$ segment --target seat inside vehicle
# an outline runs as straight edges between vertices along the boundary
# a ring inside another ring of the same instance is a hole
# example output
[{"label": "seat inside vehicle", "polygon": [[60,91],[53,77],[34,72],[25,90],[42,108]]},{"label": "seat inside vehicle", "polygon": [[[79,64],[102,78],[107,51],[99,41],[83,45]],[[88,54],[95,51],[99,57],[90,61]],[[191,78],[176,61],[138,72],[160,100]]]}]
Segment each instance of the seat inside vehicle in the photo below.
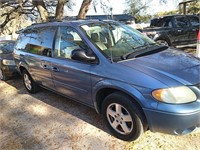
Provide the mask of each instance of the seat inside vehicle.
[{"label": "seat inside vehicle", "polygon": [[99,37],[98,33],[92,33],[91,36],[91,38],[96,45],[102,50],[108,49],[107,48],[103,42],[104,41],[99,40],[101,39],[103,39]]}]

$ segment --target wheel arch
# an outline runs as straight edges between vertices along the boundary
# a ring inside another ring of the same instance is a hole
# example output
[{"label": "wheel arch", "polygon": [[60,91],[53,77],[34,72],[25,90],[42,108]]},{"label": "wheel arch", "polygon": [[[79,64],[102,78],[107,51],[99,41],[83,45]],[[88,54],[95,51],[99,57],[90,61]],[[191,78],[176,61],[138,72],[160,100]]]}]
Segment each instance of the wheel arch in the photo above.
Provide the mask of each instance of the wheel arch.
[{"label": "wheel arch", "polygon": [[169,39],[168,35],[158,35],[156,36],[155,36],[153,40],[155,41],[162,40],[166,41],[170,47],[172,44],[170,38]]},{"label": "wheel arch", "polygon": [[97,87],[99,88],[95,91],[97,92],[92,92],[94,93],[93,98],[95,108],[97,112],[98,113],[102,114],[102,104],[106,96],[107,96],[113,93],[118,92],[119,92],[125,95],[130,97],[134,103],[138,105],[138,108],[139,106],[142,110],[143,105],[141,101],[138,99],[142,99],[144,98],[140,92],[136,89],[129,85],[121,83],[122,84],[118,83],[118,87],[117,85],[113,86],[115,85],[105,85],[101,87]]},{"label": "wheel arch", "polygon": [[28,71],[24,66],[20,66],[19,68],[20,74],[22,74],[24,70]]},{"label": "wheel arch", "polygon": [[140,110],[141,116],[142,117],[144,118],[143,122],[145,132],[148,128],[148,122],[147,117],[144,112],[142,103],[139,101],[137,96],[133,95],[133,93],[128,92],[130,91],[125,91],[119,88],[113,87],[105,87],[100,89],[99,89],[97,93],[96,94],[95,108],[97,112],[101,114],[103,113],[102,110],[103,110],[102,105],[104,101],[107,96],[113,93],[119,93],[130,98],[132,104],[136,106]]}]

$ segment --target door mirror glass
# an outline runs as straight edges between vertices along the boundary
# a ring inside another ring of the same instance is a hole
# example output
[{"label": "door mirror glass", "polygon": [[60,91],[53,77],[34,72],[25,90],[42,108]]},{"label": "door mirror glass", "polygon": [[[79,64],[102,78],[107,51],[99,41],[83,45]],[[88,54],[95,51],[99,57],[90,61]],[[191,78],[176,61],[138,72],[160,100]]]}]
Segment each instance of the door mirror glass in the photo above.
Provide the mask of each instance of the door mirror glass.
[{"label": "door mirror glass", "polygon": [[93,56],[88,56],[85,51],[86,50],[80,49],[76,49],[72,51],[71,56],[72,59],[85,62],[93,62],[97,59]]}]

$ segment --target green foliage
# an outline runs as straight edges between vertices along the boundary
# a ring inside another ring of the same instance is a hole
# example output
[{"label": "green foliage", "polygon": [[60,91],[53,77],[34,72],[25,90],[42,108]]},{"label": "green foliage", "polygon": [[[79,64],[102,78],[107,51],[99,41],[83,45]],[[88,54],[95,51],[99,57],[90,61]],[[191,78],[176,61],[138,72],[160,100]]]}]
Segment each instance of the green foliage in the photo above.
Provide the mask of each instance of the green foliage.
[{"label": "green foliage", "polygon": [[127,6],[127,8],[124,12],[124,13],[129,14],[133,16],[139,15],[145,12],[148,7],[148,3],[151,1],[146,2],[135,0],[126,0]]},{"label": "green foliage", "polygon": [[153,17],[159,17],[163,16],[170,15],[178,14],[180,12],[177,10],[173,10],[171,11],[159,12],[154,15]]},{"label": "green foliage", "polygon": [[187,14],[200,14],[200,1],[195,1],[197,2],[193,2],[189,4],[187,10]]},{"label": "green foliage", "polygon": [[151,15],[137,15],[135,16],[136,20],[136,23],[148,22],[152,17]]}]

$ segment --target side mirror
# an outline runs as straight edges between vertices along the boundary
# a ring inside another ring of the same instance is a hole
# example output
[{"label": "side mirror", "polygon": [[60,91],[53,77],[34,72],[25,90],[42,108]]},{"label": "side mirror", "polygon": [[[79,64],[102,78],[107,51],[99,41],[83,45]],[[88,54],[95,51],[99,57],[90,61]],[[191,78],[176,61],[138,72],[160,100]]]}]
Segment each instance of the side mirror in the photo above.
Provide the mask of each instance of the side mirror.
[{"label": "side mirror", "polygon": [[71,54],[71,58],[75,60],[77,60],[87,62],[93,62],[97,59],[93,56],[87,56],[84,50],[82,49],[75,49],[77,50],[73,50]]}]

